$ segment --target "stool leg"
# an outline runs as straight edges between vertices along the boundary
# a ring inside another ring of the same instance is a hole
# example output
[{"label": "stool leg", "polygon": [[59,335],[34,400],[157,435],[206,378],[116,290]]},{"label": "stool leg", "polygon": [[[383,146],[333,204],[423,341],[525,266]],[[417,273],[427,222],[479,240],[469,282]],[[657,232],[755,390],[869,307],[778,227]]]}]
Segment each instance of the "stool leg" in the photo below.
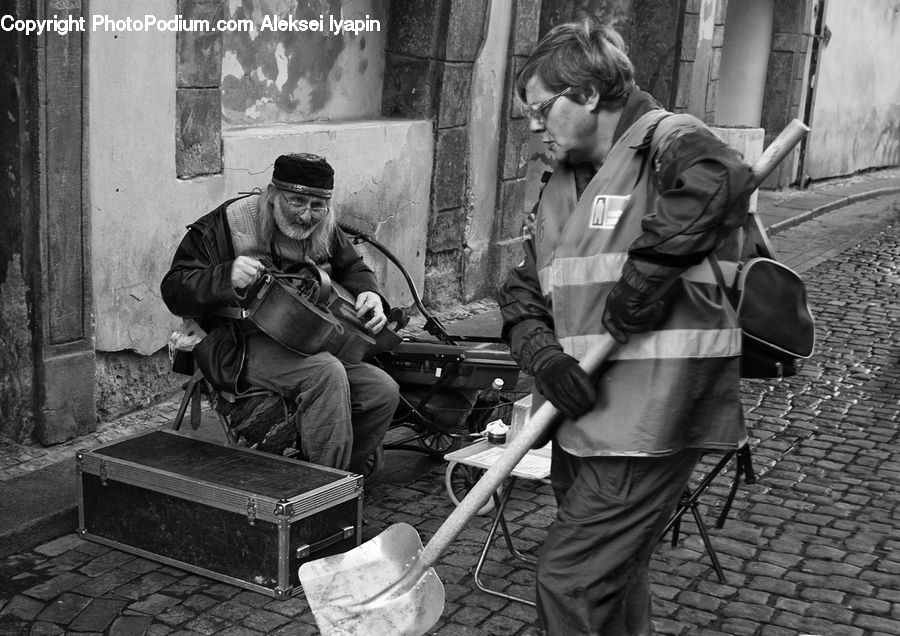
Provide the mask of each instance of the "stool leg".
[{"label": "stool leg", "polygon": [[661,540],[670,529],[673,530],[672,543],[673,548],[677,545],[678,534],[682,515],[687,511],[689,507],[693,507],[712,482],[727,464],[736,451],[733,451],[723,456],[716,465],[701,481],[693,491],[686,487],[678,506],[660,535]]},{"label": "stool leg", "polygon": [[229,445],[237,445],[237,440],[226,417],[218,411],[215,411],[218,420],[223,430],[225,436]]},{"label": "stool leg", "polygon": [[199,389],[200,385],[197,384],[198,390],[195,390],[191,403],[191,416],[190,421],[192,429],[196,431],[199,429],[201,422],[201,392]]},{"label": "stool leg", "polygon": [[534,558],[524,554],[513,545],[511,534],[508,528],[507,524],[503,515],[500,515],[500,523],[503,535],[509,552],[517,559],[526,563],[532,564],[536,564],[537,560]]},{"label": "stool leg", "polygon": [[673,548],[677,546],[680,530],[680,524],[683,514],[687,511],[691,504],[691,499],[692,493],[687,487],[683,493],[675,512],[670,519],[662,534],[664,535],[670,528],[672,532],[670,544]]},{"label": "stool leg", "polygon": [[745,476],[745,483],[750,484],[755,484],[757,480],[753,466],[751,452],[748,443],[738,451],[739,457],[743,464]]},{"label": "stool leg", "polygon": [[714,569],[720,582],[725,582],[725,578],[724,573],[718,559],[717,555],[709,537],[705,523],[697,508],[696,502],[690,506],[692,513],[699,530],[703,543],[712,563]]},{"label": "stool leg", "polygon": [[723,508],[718,517],[716,523],[716,528],[722,528],[727,518],[741,482],[741,476],[743,475],[746,483],[751,484],[756,482],[756,478],[752,466],[752,459],[750,454],[749,445],[743,445],[736,453],[735,477]]},{"label": "stool leg", "polygon": [[199,393],[199,382],[202,381],[202,374],[196,372],[184,385],[185,392],[173,423],[172,430],[179,431],[186,413],[188,406],[192,404],[194,396]]},{"label": "stool leg", "polygon": [[498,528],[501,524],[505,508],[508,502],[513,489],[514,478],[504,489],[501,495],[498,497],[494,520],[493,521],[480,556],[474,571],[473,576],[476,586],[482,591],[509,600],[517,601],[535,607],[536,603],[527,599],[488,588],[480,581],[480,575],[488,552],[496,535]]}]

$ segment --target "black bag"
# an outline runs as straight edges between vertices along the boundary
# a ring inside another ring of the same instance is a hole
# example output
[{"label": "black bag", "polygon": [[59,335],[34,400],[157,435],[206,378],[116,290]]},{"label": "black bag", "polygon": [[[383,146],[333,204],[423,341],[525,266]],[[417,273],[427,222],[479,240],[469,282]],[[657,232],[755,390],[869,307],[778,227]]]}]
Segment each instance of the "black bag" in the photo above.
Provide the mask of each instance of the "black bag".
[{"label": "black bag", "polygon": [[734,292],[736,308],[743,336],[741,375],[745,378],[766,378],[796,375],[798,360],[809,358],[813,352],[815,340],[814,320],[808,304],[804,283],[794,271],[772,259],[761,257],[741,263]]},{"label": "black bag", "polygon": [[752,256],[740,261],[734,287],[729,291],[717,262],[712,258],[713,268],[720,286],[726,292],[738,315],[742,332],[741,378],[777,378],[795,375],[798,370],[799,361],[812,355],[815,343],[814,319],[807,300],[805,285],[797,273],[775,260],[773,250],[766,234],[755,214],[749,214],[744,253]]},{"label": "black bag", "polygon": [[214,388],[231,392],[237,394],[241,392],[240,374],[243,364],[244,350],[241,333],[235,322],[229,320],[212,330],[195,345],[191,353],[196,364],[203,376]]}]

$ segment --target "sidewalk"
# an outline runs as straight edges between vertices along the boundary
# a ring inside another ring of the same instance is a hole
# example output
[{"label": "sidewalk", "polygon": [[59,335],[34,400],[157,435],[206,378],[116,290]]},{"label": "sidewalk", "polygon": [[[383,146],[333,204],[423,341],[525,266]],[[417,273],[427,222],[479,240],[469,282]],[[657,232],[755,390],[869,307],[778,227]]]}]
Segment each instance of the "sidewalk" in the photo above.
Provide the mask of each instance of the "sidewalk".
[{"label": "sidewalk", "polygon": [[[176,395],[168,400],[109,422],[101,423],[94,433],[48,448],[33,443],[17,444],[0,438],[0,446],[0,557],[28,548],[74,530],[77,521],[74,470],[74,455],[77,450],[92,448],[124,436],[171,424],[177,411],[181,395]],[[806,190],[760,191],[757,207],[764,224],[773,235],[833,210],[856,202],[900,192],[900,168],[892,168],[819,183]],[[459,311],[443,319],[453,333],[463,334],[499,333],[499,317],[492,302],[479,302],[467,311]],[[791,254],[781,254],[787,261]]]},{"label": "sidewalk", "polygon": [[[798,376],[781,382],[747,381],[743,389],[758,484],[741,486],[725,528],[709,530],[727,579],[717,582],[695,525],[687,518],[678,545],[661,544],[653,561],[654,621],[658,634],[701,634],[861,636],[900,633],[898,477],[900,371],[896,365],[896,344],[900,335],[900,308],[895,291],[900,281],[900,168],[823,184],[804,192],[761,193],[759,209],[781,259],[806,275],[810,299],[817,312],[817,352]],[[277,601],[82,540],[75,535],[74,453],[127,435],[171,424],[180,395],[171,400],[101,425],[95,433],[53,448],[0,442],[0,634],[82,632],[117,634],[315,634],[311,614],[302,595],[288,601]],[[536,636],[533,609],[485,595],[474,588],[471,574],[491,519],[480,515],[463,531],[435,568],[448,594],[442,619],[431,633],[446,636],[497,634]],[[429,458],[420,469],[421,454],[389,450],[392,477],[366,488],[364,539],[399,521],[407,521],[427,539],[452,509],[444,484],[445,464]],[[555,509],[549,487],[517,487],[506,518],[521,550],[538,546]],[[501,545],[491,550],[484,570],[488,585],[516,595],[532,595],[533,573],[507,558]],[[487,301],[440,316],[454,334],[495,333],[499,330],[497,308]],[[713,519],[727,494],[732,468],[711,487],[699,514]],[[216,433],[219,427],[204,425],[199,433]]]}]

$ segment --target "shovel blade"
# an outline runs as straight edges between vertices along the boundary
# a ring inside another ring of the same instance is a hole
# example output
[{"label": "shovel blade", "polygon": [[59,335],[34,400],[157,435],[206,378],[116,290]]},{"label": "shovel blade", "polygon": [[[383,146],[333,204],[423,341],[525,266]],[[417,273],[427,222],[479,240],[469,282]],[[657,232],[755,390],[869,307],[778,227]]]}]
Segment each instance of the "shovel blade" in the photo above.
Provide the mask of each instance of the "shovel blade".
[{"label": "shovel blade", "polygon": [[[412,586],[396,585],[415,563],[423,547],[420,537],[413,527],[404,523],[393,525],[363,544],[344,553],[304,563],[299,568],[298,575],[304,593],[323,636],[370,635],[374,636],[423,635],[440,618],[444,605],[444,588],[432,567],[427,568]],[[385,589],[397,592],[384,594]]]}]

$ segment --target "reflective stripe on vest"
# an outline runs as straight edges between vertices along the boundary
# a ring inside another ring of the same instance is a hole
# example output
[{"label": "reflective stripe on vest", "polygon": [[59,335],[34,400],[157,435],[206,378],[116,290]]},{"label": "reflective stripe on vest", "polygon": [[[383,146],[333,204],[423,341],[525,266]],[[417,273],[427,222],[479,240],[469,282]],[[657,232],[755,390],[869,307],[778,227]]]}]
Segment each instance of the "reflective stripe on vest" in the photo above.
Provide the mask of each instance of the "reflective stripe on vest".
[{"label": "reflective stripe on vest", "polygon": [[[611,252],[582,257],[556,258],[550,267],[544,268],[540,273],[547,281],[547,289],[557,286],[591,284],[604,281],[615,282],[621,277],[623,267],[628,257],[627,252]],[[684,280],[715,285],[717,280],[707,259],[697,265],[687,269],[681,276]],[[736,268],[736,263],[718,262],[728,281],[728,273]]]},{"label": "reflective stripe on vest", "polygon": [[[627,252],[616,252],[581,258],[561,258],[554,262],[563,271],[558,275],[571,284],[581,284],[600,280],[615,281],[621,276],[622,267],[627,259]],[[681,276],[686,280],[692,282],[716,284],[716,278],[708,261],[704,260],[701,264],[685,271]],[[736,279],[738,263],[734,261],[727,261],[718,259],[727,286],[731,287]],[[552,290],[552,271],[550,266],[542,268],[538,273],[539,282],[543,290]]]},{"label": "reflective stripe on vest", "polygon": [[[737,328],[722,329],[670,329],[629,335],[628,347],[619,347],[608,359],[612,360],[664,359],[685,358],[724,357],[739,355],[741,346],[741,330]],[[606,339],[606,334],[586,334],[577,336],[561,337],[560,341],[565,351],[580,360],[588,350]]]},{"label": "reflective stripe on vest", "polygon": [[[669,328],[630,336],[628,347],[620,347],[609,359],[629,359],[719,357],[739,355],[741,345],[740,330],[736,327],[715,328],[710,325],[693,324],[691,329],[679,324],[677,312],[668,322]],[[628,256],[626,252],[614,252],[576,258],[557,258],[548,269],[548,282],[557,301],[565,305],[567,317],[576,314],[594,317],[586,322],[596,324],[597,304],[605,303],[605,297],[611,284],[619,280],[623,266]],[[601,338],[599,333],[583,333],[583,327],[577,329],[582,334],[570,335],[571,324],[564,320],[560,320],[561,333],[557,334],[565,352],[580,359],[592,344],[598,344]],[[681,274],[682,280],[688,283],[717,286],[716,278],[708,259]]]}]

